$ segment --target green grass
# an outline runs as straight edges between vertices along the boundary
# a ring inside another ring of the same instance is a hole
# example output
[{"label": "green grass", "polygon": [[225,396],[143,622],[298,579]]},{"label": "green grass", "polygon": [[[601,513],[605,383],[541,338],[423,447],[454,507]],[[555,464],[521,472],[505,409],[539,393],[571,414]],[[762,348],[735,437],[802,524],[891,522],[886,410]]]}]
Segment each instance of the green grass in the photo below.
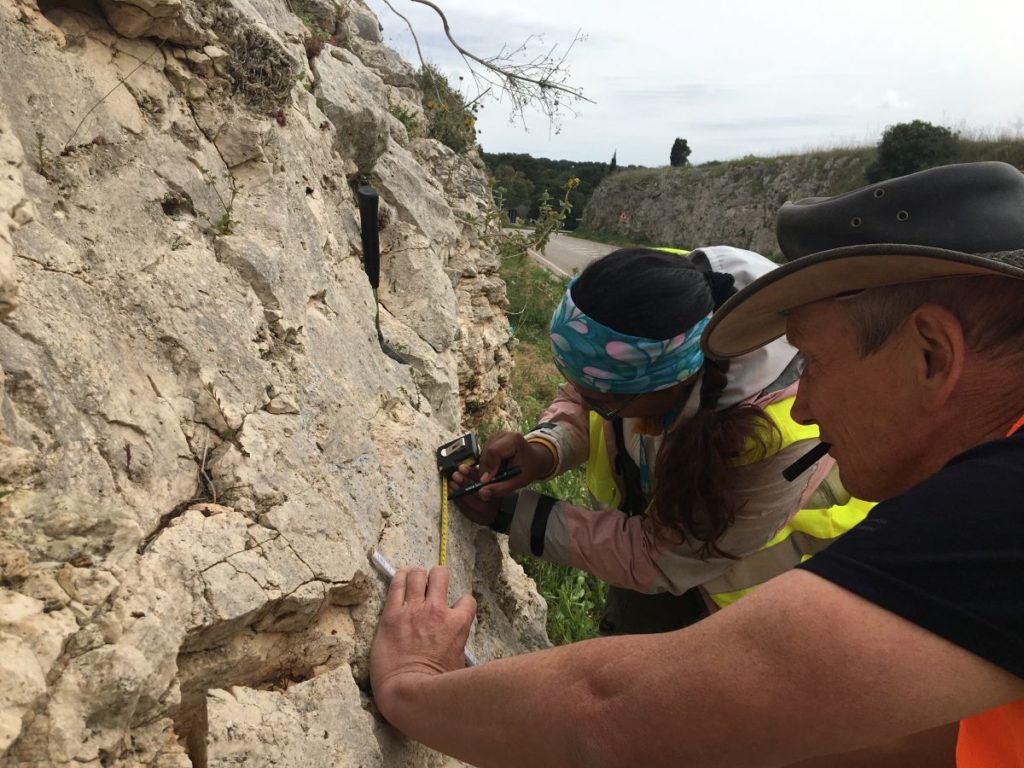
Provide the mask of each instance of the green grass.
[{"label": "green grass", "polygon": [[[520,555],[515,558],[535,582],[538,590],[547,603],[547,630],[549,638],[558,646],[598,636],[598,626],[608,587],[591,574],[570,567],[553,564],[530,556]],[[539,484],[535,488],[543,493],[583,505],[588,504],[584,470],[580,468]]]},{"label": "green grass", "polygon": [[567,279],[558,277],[530,261],[525,254],[516,254],[503,259],[500,273],[506,283],[509,308],[507,312],[512,332],[521,343],[525,342],[548,345],[548,327],[553,310],[564,294],[568,283]]},{"label": "green grass", "polygon": [[[507,285],[510,324],[519,342],[514,350],[515,362],[511,380],[512,394],[524,414],[519,430],[528,432],[554,397],[558,387],[564,380],[552,362],[548,338],[548,327],[552,312],[564,293],[568,281],[532,264],[526,257],[512,256],[503,260],[501,274]],[[588,573],[523,555],[515,558],[535,582],[548,607],[547,631],[552,642],[560,645],[598,636],[598,624],[606,593],[606,585]],[[589,505],[584,472],[581,468],[536,485],[538,491],[576,504]]]}]

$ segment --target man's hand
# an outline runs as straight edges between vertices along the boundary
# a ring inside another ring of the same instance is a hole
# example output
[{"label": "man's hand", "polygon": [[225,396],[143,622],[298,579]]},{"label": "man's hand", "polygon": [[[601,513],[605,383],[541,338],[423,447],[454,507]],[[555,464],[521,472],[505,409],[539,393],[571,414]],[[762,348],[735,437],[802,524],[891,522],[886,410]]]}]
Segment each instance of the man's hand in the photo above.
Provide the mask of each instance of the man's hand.
[{"label": "man's hand", "polygon": [[465,667],[464,649],[476,608],[476,602],[471,595],[464,595],[450,608],[447,602],[449,573],[446,567],[433,567],[428,575],[422,568],[403,568],[398,571],[392,581],[371,650],[370,675],[375,698],[382,712],[387,715],[390,707],[400,702],[402,685]]}]

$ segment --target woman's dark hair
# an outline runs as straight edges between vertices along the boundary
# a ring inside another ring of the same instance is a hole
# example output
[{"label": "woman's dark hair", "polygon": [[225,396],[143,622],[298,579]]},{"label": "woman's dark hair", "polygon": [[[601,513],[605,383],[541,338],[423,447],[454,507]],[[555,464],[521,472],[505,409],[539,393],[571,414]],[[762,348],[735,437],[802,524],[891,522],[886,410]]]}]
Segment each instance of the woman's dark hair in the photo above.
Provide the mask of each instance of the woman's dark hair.
[{"label": "woman's dark hair", "polygon": [[[727,382],[728,361],[705,360],[698,411],[692,417],[679,421],[666,433],[655,464],[656,489],[652,517],[663,540],[695,540],[701,542],[701,556],[731,556],[716,545],[745,503],[728,484],[732,463],[748,445],[760,446],[767,453],[767,436],[773,434],[773,424],[757,406],[738,405],[719,411],[716,407]],[[679,255],[642,248],[620,249],[590,264],[572,285],[572,299],[582,311],[599,322],[622,333],[656,339],[667,339],[690,328],[735,292],[733,276],[712,271],[706,259],[691,260]]]},{"label": "woman's dark hair", "polygon": [[584,313],[601,323],[622,333],[653,339],[668,339],[690,328],[714,308],[713,298],[707,282],[690,259],[675,254],[642,248],[629,248],[615,251],[587,266],[572,285],[571,293],[574,302]]}]

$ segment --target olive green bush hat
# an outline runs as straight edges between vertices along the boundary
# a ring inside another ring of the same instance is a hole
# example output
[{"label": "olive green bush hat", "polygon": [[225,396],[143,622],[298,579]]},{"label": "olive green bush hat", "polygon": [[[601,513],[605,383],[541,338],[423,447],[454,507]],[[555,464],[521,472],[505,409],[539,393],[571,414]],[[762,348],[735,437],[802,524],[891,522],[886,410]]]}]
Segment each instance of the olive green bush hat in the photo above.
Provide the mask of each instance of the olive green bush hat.
[{"label": "olive green bush hat", "polygon": [[956,276],[1000,275],[1024,280],[1024,173],[1003,162],[982,162],[944,166],[870,185],[842,195],[785,203],[777,216],[777,238],[788,263],[764,275],[730,298],[714,315],[701,340],[705,353],[723,359],[745,354],[784,334],[786,312],[806,304],[874,287]]}]

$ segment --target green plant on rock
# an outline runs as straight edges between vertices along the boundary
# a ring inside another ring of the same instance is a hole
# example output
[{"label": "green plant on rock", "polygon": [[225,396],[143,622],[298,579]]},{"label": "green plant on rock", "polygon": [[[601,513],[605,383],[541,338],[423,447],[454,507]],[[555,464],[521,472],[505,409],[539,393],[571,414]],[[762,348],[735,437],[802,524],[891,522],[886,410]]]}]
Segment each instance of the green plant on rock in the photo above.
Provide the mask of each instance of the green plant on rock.
[{"label": "green plant on rock", "polygon": [[320,54],[327,43],[334,44],[335,40],[334,35],[322,27],[317,19],[312,15],[308,13],[299,13],[298,17],[307,29],[308,34],[303,41],[306,54],[309,59],[314,58]]},{"label": "green plant on rock", "polygon": [[39,174],[46,178],[50,178],[52,171],[51,154],[46,147],[46,136],[40,129],[35,129],[37,170]]},{"label": "green plant on rock", "polygon": [[418,125],[418,121],[415,113],[408,109],[404,105],[392,103],[389,98],[388,103],[388,109],[389,113],[405,126],[406,130],[411,133],[415,131]]},{"label": "green plant on rock", "polygon": [[460,93],[452,88],[444,74],[435,65],[424,63],[416,75],[422,95],[422,103],[426,117],[428,135],[444,144],[457,153],[464,153],[474,146],[476,141],[476,113],[479,108],[479,103],[468,104]]},{"label": "green plant on rock", "polygon": [[[215,180],[209,170],[199,167],[204,179],[213,190],[222,207],[222,214],[215,218],[205,211],[200,209],[194,209],[195,213],[206,219],[209,225],[209,231],[218,236],[232,234],[238,222],[233,216],[233,208],[238,192],[243,188],[238,183],[233,174],[229,171],[223,176],[228,185],[229,189],[227,197],[222,194]],[[189,204],[193,203],[190,198]]]},{"label": "green plant on rock", "polygon": [[[553,234],[561,229],[573,207],[570,197],[580,182],[579,178],[571,177],[565,182],[560,198],[554,199],[546,189],[541,194],[538,215],[531,229],[509,230],[499,230],[496,246],[499,253],[504,260],[515,257],[523,259],[529,250],[543,250]],[[505,223],[504,213],[493,207],[489,219]]]},{"label": "green plant on rock", "polygon": [[232,54],[228,61],[228,68],[235,91],[258,111],[264,112],[279,108],[288,103],[289,96],[302,68],[269,33],[255,26],[237,24],[225,30]]}]

